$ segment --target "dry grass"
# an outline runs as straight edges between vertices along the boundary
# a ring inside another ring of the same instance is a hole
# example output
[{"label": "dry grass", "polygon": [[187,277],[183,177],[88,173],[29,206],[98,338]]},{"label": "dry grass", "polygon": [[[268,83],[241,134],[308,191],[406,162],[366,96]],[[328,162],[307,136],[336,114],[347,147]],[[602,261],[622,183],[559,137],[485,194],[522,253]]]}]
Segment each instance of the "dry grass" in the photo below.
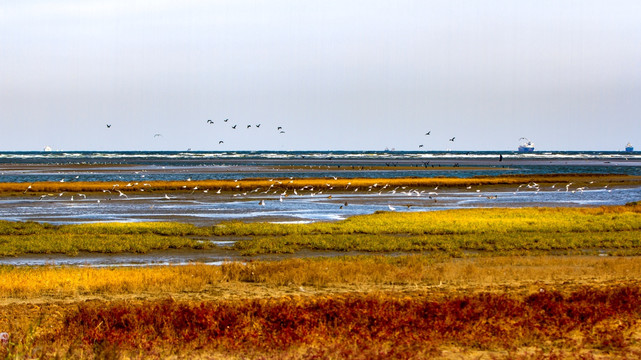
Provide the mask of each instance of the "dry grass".
[{"label": "dry grass", "polygon": [[641,287],[627,284],[599,288],[588,286],[566,291],[543,289],[521,294],[507,292],[493,293],[448,294],[436,297],[429,294],[386,292],[336,294],[319,296],[293,296],[273,298],[212,301],[161,299],[155,300],[133,299],[125,301],[90,301],[67,304],[46,304],[42,306],[15,304],[4,307],[0,320],[0,328],[8,330],[11,336],[7,345],[0,345],[0,356],[7,358],[161,358],[303,359],[318,358],[338,359],[441,358],[452,354],[451,349],[458,349],[462,358],[526,359],[591,358],[603,356],[610,358],[637,358],[641,353],[639,346],[641,325]]},{"label": "dry grass", "polygon": [[201,358],[237,359],[378,358],[514,358],[527,359],[590,358],[594,356],[633,358],[639,355],[640,309],[629,301],[638,298],[641,275],[641,257],[507,257],[444,259],[417,256],[369,256],[228,263],[219,267],[201,265],[143,268],[19,267],[0,267],[0,330],[10,333],[10,344],[0,347],[0,356],[4,358]]},{"label": "dry grass", "polygon": [[525,289],[542,285],[557,286],[564,284],[623,283],[641,280],[641,257],[548,256],[532,257],[517,256],[459,259],[437,259],[425,256],[415,255],[395,257],[376,256],[300,259],[273,261],[254,261],[247,263],[230,262],[220,266],[194,265],[135,268],[43,267],[0,267],[0,298],[7,302],[22,300],[73,299],[138,294],[155,297],[171,294],[179,297],[181,293],[211,298],[237,296],[252,297],[285,295],[293,291],[299,294],[301,285],[306,293],[320,293],[358,289],[370,291],[391,289],[416,291],[436,288],[451,289],[481,289],[486,290],[506,288]]}]

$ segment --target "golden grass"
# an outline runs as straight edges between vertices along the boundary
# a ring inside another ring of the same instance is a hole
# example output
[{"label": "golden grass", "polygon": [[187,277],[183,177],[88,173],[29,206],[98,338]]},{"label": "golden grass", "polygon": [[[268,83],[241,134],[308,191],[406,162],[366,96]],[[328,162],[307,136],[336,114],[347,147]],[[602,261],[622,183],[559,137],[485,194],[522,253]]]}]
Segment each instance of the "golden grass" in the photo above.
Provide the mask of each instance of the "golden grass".
[{"label": "golden grass", "polygon": [[582,250],[596,251],[606,249],[623,254],[637,254],[641,249],[641,206],[637,205],[591,208],[571,208],[463,209],[442,211],[401,213],[395,212],[381,212],[370,215],[356,216],[337,223],[284,224],[227,222],[214,226],[214,234],[220,236],[248,236],[252,239],[237,242],[233,247],[247,255],[266,253],[292,253],[304,248],[317,250],[390,252],[399,251],[429,251],[447,254],[451,256],[464,256],[466,252],[494,252],[506,254],[558,251],[572,252]]},{"label": "golden grass", "polygon": [[543,285],[554,286],[639,281],[641,277],[641,257],[548,256],[522,257],[518,256],[458,259],[437,259],[427,256],[413,255],[395,257],[371,256],[295,259],[276,261],[231,262],[220,266],[201,265],[119,268],[63,267],[0,267],[0,297],[6,301],[10,299],[67,299],[135,294],[154,297],[171,295],[179,297],[183,294],[190,297],[196,294],[204,298],[281,296],[292,292],[302,294],[351,291],[358,289],[365,291],[396,289],[415,291],[433,289],[481,289],[519,288],[527,290]]},{"label": "golden grass", "polygon": [[114,223],[56,226],[31,222],[14,222],[0,221],[0,255],[13,256],[29,253],[57,253],[76,254],[82,251],[110,253],[125,252],[143,252],[173,248],[203,249],[212,246],[210,241],[219,237],[240,239],[232,247],[245,256],[266,253],[293,253],[302,249],[323,251],[414,252],[426,251],[451,256],[463,256],[482,253],[515,254],[555,252],[574,253],[585,251],[594,253],[605,249],[611,254],[632,255],[641,254],[641,205],[629,205],[592,208],[565,208],[467,209],[427,212],[382,212],[369,215],[355,216],[343,221],[332,223],[290,224],[226,222],[208,228],[178,223]]},{"label": "golden grass", "polygon": [[208,189],[228,191],[246,191],[258,189],[265,191],[269,189],[281,191],[299,189],[304,187],[327,191],[332,190],[336,191],[359,188],[367,188],[371,186],[373,190],[380,190],[384,187],[391,188],[404,186],[418,188],[478,186],[516,186],[529,183],[550,184],[556,183],[565,184],[572,182],[575,186],[590,185],[595,187],[606,185],[612,186],[641,184],[641,177],[624,175],[578,174],[552,174],[550,175],[511,175],[490,177],[456,178],[446,178],[442,177],[430,178],[341,178],[337,179],[327,178],[291,179],[287,178],[273,179],[213,180],[185,181],[113,182],[39,182],[30,184],[24,183],[0,183],[0,194],[11,195],[38,195],[50,193],[71,192],[103,192],[103,190],[128,192],[153,191],[193,191],[195,187],[200,190]]}]

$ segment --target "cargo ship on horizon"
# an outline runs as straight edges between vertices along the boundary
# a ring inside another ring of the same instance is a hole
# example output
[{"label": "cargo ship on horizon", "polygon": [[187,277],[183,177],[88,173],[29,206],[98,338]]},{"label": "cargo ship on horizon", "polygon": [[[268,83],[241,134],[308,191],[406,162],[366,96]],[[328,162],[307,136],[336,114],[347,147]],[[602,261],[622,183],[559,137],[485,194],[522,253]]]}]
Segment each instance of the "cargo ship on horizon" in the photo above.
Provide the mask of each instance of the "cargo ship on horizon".
[{"label": "cargo ship on horizon", "polygon": [[520,138],[519,140],[524,142],[519,145],[518,150],[520,152],[533,152],[534,150],[534,143],[533,143],[529,140],[526,138]]}]

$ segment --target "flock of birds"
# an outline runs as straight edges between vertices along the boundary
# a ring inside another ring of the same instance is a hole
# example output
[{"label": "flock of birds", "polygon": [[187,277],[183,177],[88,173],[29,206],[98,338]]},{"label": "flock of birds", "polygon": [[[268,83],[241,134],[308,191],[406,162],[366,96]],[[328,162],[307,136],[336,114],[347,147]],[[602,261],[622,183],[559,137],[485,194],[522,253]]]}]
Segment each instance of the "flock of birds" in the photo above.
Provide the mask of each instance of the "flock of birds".
[{"label": "flock of birds", "polygon": [[[453,138],[449,138],[448,141],[453,142],[455,141],[456,137],[451,137]],[[425,133],[425,136],[430,136],[431,134],[431,130]],[[422,144],[421,144],[417,147],[422,148],[425,146]]]},{"label": "flock of birds", "polygon": [[[247,124],[245,129],[249,129],[253,127],[257,128],[257,129],[261,127],[261,123],[257,124]],[[285,134],[285,131],[282,126],[277,126],[276,131],[280,134]],[[216,123],[211,119],[206,120],[206,124],[210,125],[214,125]],[[229,126],[232,130],[236,130],[238,128],[238,124],[233,124],[235,125],[229,125]],[[152,137],[156,138],[164,136],[160,133],[156,133]],[[229,122],[229,118],[227,118],[221,121],[225,123],[231,124]],[[106,126],[109,130],[112,126],[112,124],[106,124]],[[224,139],[223,141],[222,139],[218,141],[218,144],[224,144]]]},{"label": "flock of birds", "polygon": [[[258,205],[266,206],[266,200],[275,200],[281,202],[292,195],[297,197],[306,196],[312,197],[323,196],[330,201],[334,195],[324,193],[329,192],[346,194],[353,193],[365,193],[396,196],[403,195],[408,196],[425,197],[436,204],[438,196],[442,194],[438,192],[439,185],[430,190],[409,188],[405,186],[397,186],[393,188],[388,184],[380,184],[376,183],[363,188],[353,187],[350,181],[344,188],[337,189],[329,183],[322,186],[303,185],[299,187],[293,187],[295,180],[290,176],[288,183],[275,179],[270,179],[270,186],[266,188],[258,187],[254,189],[241,192],[241,184],[236,185],[233,191],[232,197],[244,197],[257,195],[270,198],[259,200]],[[129,190],[129,195],[119,189],[120,184],[114,184],[111,189],[103,189],[102,191],[107,197],[102,200],[113,200],[112,194],[118,194],[117,199],[129,200],[133,190]],[[574,193],[583,193],[589,186],[571,187],[575,184],[571,182],[565,185],[553,184],[546,191],[562,191]],[[518,185],[513,194],[515,195],[522,191],[529,191],[538,194],[544,187],[534,182]],[[477,197],[484,197],[491,201],[498,198],[497,193],[484,194],[480,188],[475,188],[469,185],[466,190],[475,192]],[[144,192],[146,187],[152,187],[149,183],[142,183],[134,182],[123,186],[127,188],[139,188],[139,191]],[[211,189],[201,189],[197,186],[191,187],[182,185],[183,191],[191,191],[190,195],[200,190],[204,194],[209,193]],[[40,196],[40,200],[48,198],[63,198],[65,191],[58,194],[44,194]],[[162,197],[150,200],[182,200],[177,196],[171,196],[165,193]],[[74,201],[75,197],[87,200],[86,194],[79,193],[71,195],[69,200]],[[347,201],[339,201],[340,210],[349,205]],[[388,210],[393,211],[398,210],[393,205],[387,204]],[[223,194],[223,188],[211,192],[218,195]],[[31,184],[24,190],[25,195],[31,188]],[[602,190],[612,191],[606,184]],[[282,190],[281,185],[285,185],[286,189]],[[93,200],[101,203],[101,199]],[[404,205],[409,209],[412,205]],[[59,182],[65,182],[64,178]],[[187,182],[191,181],[190,177]]]},{"label": "flock of birds", "polygon": [[[221,122],[228,124],[231,129],[235,130],[238,128],[238,124],[230,125],[228,117]],[[258,129],[258,128],[262,127],[260,123],[258,124],[247,124],[245,128],[248,129],[252,128],[252,126]],[[285,131],[282,126],[277,126],[276,131],[280,134],[285,134]],[[215,124],[214,120],[208,119],[205,124],[211,125]],[[162,137],[162,134],[156,133],[152,136],[155,138]],[[448,142],[454,142],[457,137],[448,138]],[[431,129],[425,133],[425,136],[431,136]],[[224,140],[220,139],[218,142],[219,145],[224,144]],[[106,124],[106,128],[111,128],[113,124]],[[423,148],[425,144],[420,144],[417,148]]]},{"label": "flock of birds", "polygon": [[[282,126],[277,126],[277,130],[280,134],[284,134],[285,132]],[[208,119],[206,123],[209,125],[214,125],[214,121],[210,119]],[[234,124],[229,127],[234,130],[237,129],[238,124]],[[252,124],[247,124],[245,129],[249,129],[252,128]],[[257,129],[261,127],[261,123],[253,125]],[[223,123],[228,123],[229,119],[227,118],[223,120]],[[225,140],[219,140],[218,144],[223,144]]]}]

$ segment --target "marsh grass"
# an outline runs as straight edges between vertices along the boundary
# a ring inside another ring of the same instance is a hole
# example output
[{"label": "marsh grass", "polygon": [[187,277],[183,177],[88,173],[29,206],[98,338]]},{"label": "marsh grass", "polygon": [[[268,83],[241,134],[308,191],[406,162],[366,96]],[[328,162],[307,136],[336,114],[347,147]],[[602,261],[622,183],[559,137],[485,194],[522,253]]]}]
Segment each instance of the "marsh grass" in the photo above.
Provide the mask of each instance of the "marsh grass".
[{"label": "marsh grass", "polygon": [[308,224],[291,224],[224,222],[208,228],[179,223],[109,223],[56,226],[48,224],[0,221],[0,256],[14,256],[27,253],[55,253],[76,254],[82,251],[110,253],[127,252],[142,252],[174,248],[204,249],[217,237],[238,238],[232,248],[244,255],[272,253],[294,253],[302,249],[322,251],[411,252],[428,252],[450,256],[461,256],[491,254],[560,253],[575,254],[583,252],[593,253],[605,250],[614,255],[635,255],[641,253],[641,205],[630,205],[593,208],[566,208],[466,209],[428,212],[381,212],[369,215],[355,216],[340,222],[320,222]]},{"label": "marsh grass", "polygon": [[511,358],[527,349],[538,349],[538,358],[550,352],[638,356],[638,338],[641,315],[639,281],[641,277],[641,257],[501,257],[457,259],[414,256],[365,256],[226,263],[222,266],[191,265],[143,268],[25,267],[0,267],[0,330],[11,333],[10,344],[0,347],[0,358],[165,358],[175,356],[217,358],[360,358],[364,356],[376,358],[431,358],[452,347],[468,352],[489,351],[490,358]]},{"label": "marsh grass", "polygon": [[0,256],[15,256],[23,254],[61,253],[75,255],[82,251],[108,253],[144,253],[153,250],[178,249],[182,248],[203,249],[208,247],[209,241],[199,240],[199,237],[210,235],[210,231],[206,228],[200,228],[189,224],[173,223],[107,223],[58,226],[33,222],[18,222],[0,221]]},{"label": "marsh grass", "polygon": [[[635,358],[640,354],[638,346],[639,322],[641,318],[641,289],[634,285],[616,285],[600,288],[585,286],[563,292],[549,289],[516,294],[505,292],[451,293],[441,297],[393,292],[351,293],[316,296],[291,296],[272,298],[210,301],[169,299],[113,301],[84,301],[79,303],[40,307],[13,305],[6,308],[8,315],[18,315],[20,323],[13,330],[12,344],[0,348],[2,358],[166,358],[170,357],[209,358],[268,358],[291,359],[324,358],[434,358],[453,348],[463,349],[462,355],[486,354],[488,358],[566,358],[569,354],[582,355],[576,358],[613,357]],[[521,356],[533,349],[538,350],[533,356]],[[36,321],[45,315],[45,322]]]},{"label": "marsh grass", "polygon": [[226,222],[214,227],[213,234],[219,236],[248,236],[252,239],[235,243],[234,248],[246,255],[265,253],[290,253],[305,248],[316,250],[388,252],[405,251],[428,251],[444,253],[453,256],[484,252],[506,254],[559,251],[571,252],[586,251],[593,252],[605,249],[618,254],[638,254],[641,249],[641,206],[630,205],[593,208],[531,208],[509,209],[468,209],[411,213],[381,212],[370,215],[356,216],[337,223],[285,224]]},{"label": "marsh grass", "polygon": [[43,297],[63,299],[67,298],[132,294],[163,296],[167,294],[201,294],[214,297],[221,292],[228,294],[242,292],[251,297],[251,285],[255,285],[256,295],[263,294],[262,290],[273,289],[273,295],[300,286],[310,287],[309,291],[321,292],[326,288],[347,288],[380,289],[392,287],[423,289],[441,286],[452,287],[497,288],[507,286],[534,284],[629,282],[641,279],[641,257],[547,256],[524,257],[520,256],[456,259],[417,255],[402,256],[360,256],[295,259],[276,261],[229,262],[219,266],[199,265],[128,268],[52,267],[18,267],[6,266],[0,267],[0,299],[25,299]]},{"label": "marsh grass", "polygon": [[269,189],[282,191],[306,188],[327,191],[342,191],[357,188],[371,188],[376,191],[398,187],[432,188],[437,186],[441,187],[494,186],[517,186],[535,182],[542,185],[547,184],[560,183],[564,184],[571,183],[577,186],[588,185],[594,187],[606,185],[613,186],[641,184],[641,177],[621,175],[585,174],[547,174],[545,175],[513,175],[489,177],[485,176],[466,178],[447,178],[443,177],[427,178],[325,178],[291,179],[287,178],[273,179],[213,180],[187,181],[113,182],[40,182],[28,184],[24,183],[0,183],[0,194],[17,196],[51,194],[63,192],[82,192],[87,193],[119,190],[123,192],[157,191],[172,192],[190,192],[197,188],[201,190],[206,189],[220,189],[227,192],[235,192],[259,189],[265,191]]}]

